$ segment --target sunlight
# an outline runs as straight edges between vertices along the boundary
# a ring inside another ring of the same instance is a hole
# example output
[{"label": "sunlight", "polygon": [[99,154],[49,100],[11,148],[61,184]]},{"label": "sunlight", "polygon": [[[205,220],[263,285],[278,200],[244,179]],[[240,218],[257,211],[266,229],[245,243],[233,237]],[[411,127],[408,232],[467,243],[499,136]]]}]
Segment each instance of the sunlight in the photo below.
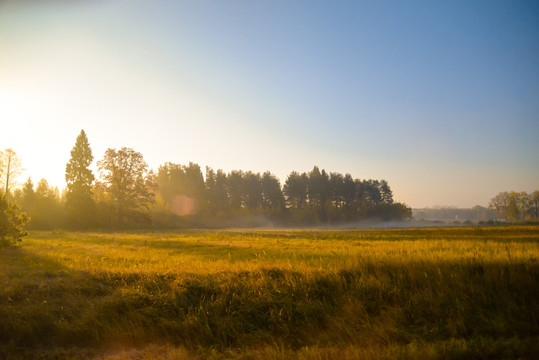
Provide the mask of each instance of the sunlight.
[{"label": "sunlight", "polygon": [[[10,138],[15,140],[14,136],[8,136],[15,128],[19,122],[23,121],[24,118],[23,113],[25,110],[23,103],[20,98],[16,97],[14,93],[3,89],[4,88],[0,87],[0,118],[2,121],[3,126],[3,130],[0,134],[1,139],[4,144]],[[7,131],[5,127],[5,126],[7,126]]]},{"label": "sunlight", "polygon": [[170,205],[170,208],[173,213],[180,216],[191,215],[195,213],[195,199],[184,195],[176,195],[173,199]]},{"label": "sunlight", "polygon": [[260,358],[289,359],[497,357],[528,358],[538,352],[536,311],[539,246],[539,102],[538,60],[539,2],[462,2],[286,1],[256,2],[238,1],[26,1],[0,0],[0,358]]}]

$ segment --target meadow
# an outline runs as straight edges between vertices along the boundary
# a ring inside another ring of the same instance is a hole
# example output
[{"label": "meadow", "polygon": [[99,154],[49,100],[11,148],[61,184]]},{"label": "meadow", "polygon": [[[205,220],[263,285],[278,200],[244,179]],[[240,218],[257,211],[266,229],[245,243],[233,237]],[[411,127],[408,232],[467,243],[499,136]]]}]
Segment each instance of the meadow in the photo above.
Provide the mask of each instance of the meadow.
[{"label": "meadow", "polygon": [[234,359],[479,358],[538,358],[539,351],[539,226],[514,227],[330,230],[205,230],[174,232],[95,233],[53,232],[31,232],[17,248],[0,249],[0,359],[38,358],[103,359],[186,359],[227,358]]}]

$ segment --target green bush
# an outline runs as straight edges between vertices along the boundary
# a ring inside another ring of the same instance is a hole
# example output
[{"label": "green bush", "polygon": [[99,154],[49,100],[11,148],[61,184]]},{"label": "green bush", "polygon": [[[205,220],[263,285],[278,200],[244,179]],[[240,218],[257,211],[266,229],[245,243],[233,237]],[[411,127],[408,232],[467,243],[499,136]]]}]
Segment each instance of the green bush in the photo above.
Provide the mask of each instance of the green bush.
[{"label": "green bush", "polygon": [[21,213],[17,203],[9,202],[4,195],[0,195],[0,247],[12,246],[21,240],[23,236],[28,234],[22,230],[29,218],[25,213]]}]

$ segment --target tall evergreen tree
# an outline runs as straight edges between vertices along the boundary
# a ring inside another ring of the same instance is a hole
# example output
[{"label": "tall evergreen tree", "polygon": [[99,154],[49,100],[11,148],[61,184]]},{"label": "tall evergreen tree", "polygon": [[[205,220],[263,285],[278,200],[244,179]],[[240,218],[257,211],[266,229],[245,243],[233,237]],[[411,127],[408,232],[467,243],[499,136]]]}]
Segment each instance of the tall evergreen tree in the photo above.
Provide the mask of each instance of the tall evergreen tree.
[{"label": "tall evergreen tree", "polygon": [[95,179],[93,174],[89,167],[93,160],[93,155],[84,130],[81,131],[71,152],[71,158],[66,165],[66,170],[65,177],[67,184],[66,201],[66,205],[68,212],[68,219],[70,226],[79,227],[85,227],[92,224],[95,216],[95,204],[92,197],[92,185]]},{"label": "tall evergreen tree", "polygon": [[215,188],[214,199],[216,206],[217,211],[223,213],[229,210],[230,206],[229,196],[228,189],[228,181],[226,173],[220,169],[216,171],[215,182]]},{"label": "tall evergreen tree", "polygon": [[220,168],[216,173],[211,167],[206,167],[206,195],[209,213],[213,215],[219,213],[223,214],[227,211],[229,207],[228,202],[228,192],[227,188],[228,186],[227,177],[225,173]]},{"label": "tall evergreen tree", "polygon": [[284,198],[278,178],[273,175],[268,171],[263,174],[261,181],[263,200],[263,208],[284,209],[285,207]]},{"label": "tall evergreen tree", "polygon": [[286,198],[289,208],[301,208],[305,207],[307,198],[308,176],[304,173],[300,175],[298,172],[294,171],[289,174],[284,185],[284,194]]},{"label": "tall evergreen tree", "polygon": [[260,207],[263,201],[261,178],[259,173],[255,173],[248,171],[243,174],[243,195],[245,207],[250,210],[254,210]]},{"label": "tall evergreen tree", "polygon": [[230,207],[234,210],[238,210],[244,206],[244,183],[243,181],[244,175],[243,171],[232,170],[227,177],[229,199]]}]

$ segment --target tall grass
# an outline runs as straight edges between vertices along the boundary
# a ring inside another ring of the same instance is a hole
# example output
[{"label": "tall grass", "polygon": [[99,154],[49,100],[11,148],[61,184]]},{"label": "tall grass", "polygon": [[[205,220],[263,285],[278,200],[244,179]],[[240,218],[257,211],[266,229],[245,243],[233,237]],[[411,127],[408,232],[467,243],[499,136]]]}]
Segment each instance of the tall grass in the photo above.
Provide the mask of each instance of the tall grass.
[{"label": "tall grass", "polygon": [[539,325],[539,227],[498,228],[318,231],[194,231],[179,233],[100,233],[38,232],[30,234],[20,248],[0,250],[0,357],[24,358],[29,356],[83,358],[98,356],[114,358],[146,357],[163,358],[325,358],[460,357],[534,357],[538,355]]}]

